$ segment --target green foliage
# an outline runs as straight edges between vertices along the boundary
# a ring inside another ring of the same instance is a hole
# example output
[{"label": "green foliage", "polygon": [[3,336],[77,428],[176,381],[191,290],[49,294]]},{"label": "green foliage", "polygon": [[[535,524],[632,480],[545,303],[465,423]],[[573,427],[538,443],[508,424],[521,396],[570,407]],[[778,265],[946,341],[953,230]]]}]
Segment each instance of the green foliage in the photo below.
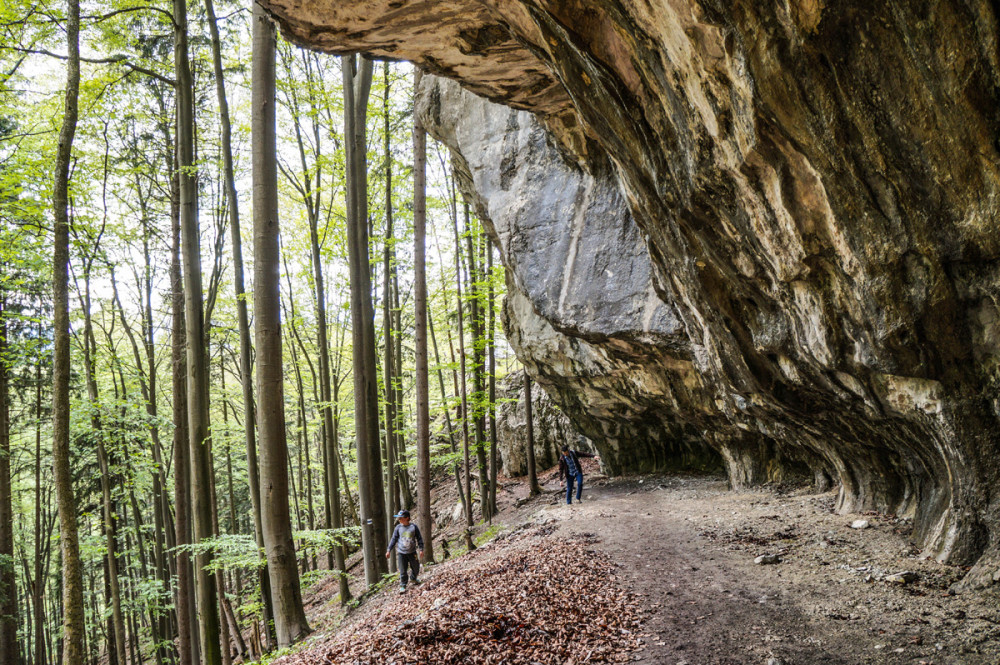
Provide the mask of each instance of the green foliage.
[{"label": "green foliage", "polygon": [[186,551],[193,557],[207,554],[211,554],[211,563],[209,569],[216,572],[223,571],[227,572],[236,570],[251,571],[258,570],[266,566],[266,559],[264,551],[257,547],[254,535],[234,534],[224,534],[219,536],[204,539],[197,543],[182,545],[173,548],[172,552]]},{"label": "green foliage", "polygon": [[317,556],[330,550],[337,545],[352,547],[359,545],[361,541],[361,527],[347,527],[340,529],[322,529],[295,531],[294,536],[301,556]]},{"label": "green foliage", "polygon": [[[110,609],[101,581],[107,549],[96,444],[107,450],[112,507],[127,613],[141,615],[143,654],[149,661],[154,643],[147,618],[170,609],[174,598],[154,574],[156,544],[169,524],[156,524],[154,485],[169,496],[173,493],[170,301],[172,135],[174,131],[173,37],[167,5],[114,1],[84,6],[83,53],[103,63],[84,63],[79,125],[72,166],[71,326],[75,334],[72,355],[71,451],[85,574],[97,594],[86,610],[92,637]],[[48,599],[58,597],[58,530],[50,482],[51,264],[51,170],[62,112],[65,62],[19,49],[65,52],[62,5],[11,0],[0,5],[0,188],[0,290],[11,345],[2,360],[12,373],[12,451],[17,549],[29,564],[18,567],[19,589],[31,588],[36,543],[44,566],[39,584]],[[316,388],[318,347],[314,275],[309,249],[309,204],[318,223],[321,262],[325,280],[339,446],[350,496],[358,492],[353,413],[351,318],[348,298],[342,104],[338,60],[282,42],[279,47],[279,159],[282,169],[280,206],[286,419],[296,523],[328,526],[324,511],[325,467],[319,440],[322,404]],[[212,443],[221,536],[166,552],[212,553],[212,569],[252,579],[265,560],[254,539],[243,426],[244,421],[228,213],[221,177],[220,127],[203,8],[191,3],[192,61],[196,79],[199,203],[210,350]],[[412,259],[412,68],[394,64],[376,70],[368,118],[369,207],[376,307],[391,307],[399,320],[404,408],[397,426],[406,445],[406,470],[414,469]],[[452,382],[458,373],[455,258],[451,227],[457,189],[446,149],[431,142],[428,184],[428,255],[429,302],[441,358],[431,358],[431,372],[442,372],[446,387],[431,379],[431,416],[439,442],[447,435],[443,415],[449,411],[456,432],[462,431]],[[236,175],[245,259],[250,264],[249,15],[239,3],[227,1],[218,5],[226,82],[230,95]],[[294,534],[299,556],[323,556],[334,544],[357,545],[358,528],[300,530]],[[87,278],[96,347],[92,351],[98,398],[91,401],[85,387],[82,336]],[[503,267],[475,278],[481,309],[486,310],[485,292],[492,286],[496,321],[504,289]],[[398,310],[383,289],[382,249],[392,248],[400,302]],[[262,614],[259,592],[251,583],[233,604],[242,618]],[[462,460],[447,445],[434,445],[432,467],[445,473]],[[393,235],[387,238],[386,166],[392,169]],[[484,391],[470,395],[471,412],[486,413],[491,406]],[[497,339],[502,375],[514,357],[501,338]],[[485,349],[485,338],[473,339],[466,327],[466,349]],[[482,243],[482,227],[475,218],[466,232]],[[332,573],[318,571],[302,577],[305,584]],[[47,631],[58,633],[58,617],[52,616]]]}]

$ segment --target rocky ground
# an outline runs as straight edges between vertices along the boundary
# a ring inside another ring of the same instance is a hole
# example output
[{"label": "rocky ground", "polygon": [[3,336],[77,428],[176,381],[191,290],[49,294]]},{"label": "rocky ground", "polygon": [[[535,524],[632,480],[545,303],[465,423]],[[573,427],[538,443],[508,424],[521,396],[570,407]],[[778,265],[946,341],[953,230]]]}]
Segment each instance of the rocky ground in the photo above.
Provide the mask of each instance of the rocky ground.
[{"label": "rocky ground", "polygon": [[[558,482],[551,471],[543,476],[545,495],[527,502],[525,486],[508,482],[501,502],[506,506],[497,527],[485,536],[517,530],[494,546],[502,555],[486,557],[491,548],[427,568],[421,602],[431,608],[476,566],[473,578],[481,577],[494,560],[502,569],[505,553],[534,553],[538,565],[564,565],[567,546],[600,575],[583,575],[578,592],[584,600],[591,589],[604,588],[609,562],[617,564],[612,575],[617,592],[638,599],[643,615],[637,649],[622,647],[632,662],[675,665],[744,664],[879,664],[990,665],[1000,662],[1000,594],[996,590],[954,595],[948,590],[964,571],[922,559],[908,541],[909,521],[885,515],[834,515],[832,494],[814,494],[805,488],[779,487],[750,492],[730,492],[722,478],[651,476],[611,480],[592,474],[581,504],[567,505],[557,498]],[[333,642],[351,633],[358,639],[380,625],[405,621],[407,605],[390,585],[342,619],[324,598],[323,584],[310,597],[314,621],[319,628],[307,651],[284,663],[355,663],[359,658],[333,659]],[[539,652],[536,663],[587,662],[559,656],[555,650]],[[470,585],[462,593],[474,597],[479,586]],[[777,563],[755,563],[768,555]],[[424,610],[414,605],[414,617]]]}]

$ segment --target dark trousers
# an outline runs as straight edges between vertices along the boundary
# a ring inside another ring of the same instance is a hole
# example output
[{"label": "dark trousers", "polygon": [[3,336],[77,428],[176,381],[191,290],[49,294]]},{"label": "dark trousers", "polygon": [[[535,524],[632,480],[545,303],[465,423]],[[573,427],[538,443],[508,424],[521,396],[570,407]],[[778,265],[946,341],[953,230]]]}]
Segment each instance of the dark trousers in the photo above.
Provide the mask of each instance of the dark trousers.
[{"label": "dark trousers", "polygon": [[577,483],[576,492],[576,498],[579,502],[581,500],[583,481],[583,474],[579,471],[575,474],[567,474],[566,493],[566,503],[571,505],[574,485],[574,479]]},{"label": "dark trousers", "polygon": [[[419,571],[419,562],[417,553],[412,553],[406,554],[397,552],[398,562],[398,566],[400,577],[400,585],[406,587],[408,579],[417,580]],[[408,578],[408,568],[412,570]]]}]

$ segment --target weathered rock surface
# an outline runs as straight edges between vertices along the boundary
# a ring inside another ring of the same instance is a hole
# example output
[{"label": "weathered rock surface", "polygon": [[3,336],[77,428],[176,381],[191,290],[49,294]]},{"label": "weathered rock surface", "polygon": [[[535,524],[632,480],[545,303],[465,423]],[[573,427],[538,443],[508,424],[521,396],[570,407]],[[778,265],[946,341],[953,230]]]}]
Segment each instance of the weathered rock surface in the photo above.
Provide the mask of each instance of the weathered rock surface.
[{"label": "weathered rock surface", "polygon": [[[518,370],[507,375],[498,386],[497,428],[498,446],[504,473],[510,476],[524,476],[527,472],[527,423],[524,399],[524,371]],[[556,465],[562,445],[596,454],[593,444],[586,438],[581,439],[579,433],[565,413],[555,405],[544,390],[532,389],[532,410],[533,432],[536,466],[539,471]]]},{"label": "weathered rock surface", "polygon": [[[507,269],[508,292],[503,315],[507,337],[534,378],[574,420],[578,429],[601,442],[602,458],[610,472],[718,465],[718,457],[685,419],[697,399],[705,402],[700,410],[712,409],[686,352],[687,340],[671,307],[655,294],[648,251],[625,202],[607,171],[598,177],[561,156],[534,115],[493,104],[444,79],[426,76],[416,104],[428,130],[452,149],[460,182],[496,241]],[[690,409],[677,408],[678,399]]]},{"label": "weathered rock surface", "polygon": [[[654,290],[666,307],[664,338],[652,340],[633,334],[599,336],[550,303],[535,303],[532,287],[512,288],[512,336],[523,335],[520,350],[537,343],[530,335],[557,335],[545,344],[569,347],[597,367],[594,392],[567,412],[600,407],[595,395],[609,396],[604,407],[624,420],[664,417],[661,440],[637,439],[635,458],[611,429],[622,468],[636,468],[661,441],[666,451],[697,438],[721,449],[729,464],[756,477],[782,456],[807,463],[840,482],[842,511],[871,509],[914,517],[914,538],[936,557],[976,565],[969,581],[990,581],[1000,565],[1000,398],[1000,153],[1000,75],[997,9],[986,0],[865,0],[764,2],[593,0],[562,2],[526,0],[375,0],[353,3],[266,0],[293,37],[333,51],[357,50],[414,61],[498,102],[535,112],[561,153],[604,188],[619,189],[648,248]],[[654,379],[689,377],[691,398],[641,409],[615,407],[613,398],[633,370],[645,394],[682,395],[680,382],[661,390],[646,390]],[[525,360],[542,383],[547,351]],[[582,425],[602,447],[598,431],[605,420]],[[652,372],[648,366],[671,363],[685,369]],[[560,392],[552,397],[569,405],[574,397]]]}]

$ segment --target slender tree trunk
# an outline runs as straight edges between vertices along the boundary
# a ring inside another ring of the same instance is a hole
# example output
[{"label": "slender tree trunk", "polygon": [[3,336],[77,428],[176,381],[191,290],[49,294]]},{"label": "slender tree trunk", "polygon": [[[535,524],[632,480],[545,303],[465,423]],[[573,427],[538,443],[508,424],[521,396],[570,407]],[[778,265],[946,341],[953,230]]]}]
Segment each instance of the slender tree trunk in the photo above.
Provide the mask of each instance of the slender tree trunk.
[{"label": "slender tree trunk", "polygon": [[113,594],[111,587],[111,576],[108,558],[105,555],[102,559],[102,564],[104,584],[104,608],[103,613],[106,617],[105,622],[106,654],[109,663],[117,665],[119,662],[119,653],[118,644],[115,637],[116,633],[113,614],[107,611],[107,609]]},{"label": "slender tree trunk", "polygon": [[[417,499],[419,511],[418,524],[424,538],[424,555],[427,562],[434,562],[434,557],[430,490],[429,385],[427,335],[426,235],[426,134],[421,122],[415,116],[413,135],[414,167],[413,203],[414,235],[415,379],[416,395],[417,475]],[[414,89],[418,88],[422,75],[421,69],[415,72]]]},{"label": "slender tree trunk", "polygon": [[488,257],[486,266],[487,292],[487,343],[489,366],[489,385],[488,402],[490,441],[490,485],[489,500],[491,515],[495,515],[498,511],[497,498],[498,452],[496,409],[496,365],[495,342],[495,319],[493,269],[493,249],[491,241],[487,239],[485,243]]},{"label": "slender tree trunk", "polygon": [[538,484],[535,457],[531,386],[532,382],[530,377],[525,370],[524,387],[524,394],[527,434],[526,453],[528,470],[529,488],[529,497],[540,495],[541,490]]},{"label": "slender tree trunk", "polygon": [[[306,495],[307,504],[306,509],[307,526],[311,530],[315,530],[315,517],[314,513],[312,479],[308,422],[308,416],[305,404],[304,386],[295,343],[290,346],[296,383],[299,461],[299,470],[300,480],[304,486],[303,490]],[[290,315],[285,317],[293,329],[293,336],[298,337],[294,331],[295,318],[292,294],[288,292]],[[303,557],[303,570],[307,570],[308,557]],[[313,568],[317,569],[316,556],[312,557]],[[302,460],[304,452],[305,463],[304,470]]]},{"label": "slender tree trunk", "polygon": [[[142,288],[144,293],[143,338],[146,366],[145,374],[147,378],[142,383],[147,412],[152,422],[150,429],[153,459],[155,467],[153,474],[154,564],[157,578],[165,595],[170,592],[170,573],[167,561],[167,539],[165,535],[170,518],[162,451],[158,424],[157,385],[152,306],[152,270],[149,245],[150,235],[149,222],[144,210],[143,225],[144,271]],[[155,663],[161,665],[170,657],[170,611],[161,605],[155,608],[153,636],[155,643]],[[142,362],[136,350],[136,365],[141,368]],[[122,321],[125,321],[124,312],[121,312]]]},{"label": "slender tree trunk", "polygon": [[175,600],[178,624],[178,648],[180,665],[193,665],[199,661],[193,634],[195,623],[193,572],[189,548],[192,542],[191,529],[190,450],[188,439],[186,364],[186,330],[184,308],[184,295],[180,259],[179,172],[175,170],[173,177],[173,196],[172,231],[173,241],[170,271],[172,295],[172,414],[174,427],[173,436],[174,493],[177,588]]},{"label": "slender tree trunk", "polygon": [[261,443],[261,515],[271,588],[278,648],[287,647],[310,633],[303,608],[289,511],[288,476],[288,457],[284,413],[282,353],[280,318],[277,171],[275,95],[275,31],[270,19],[259,5],[255,5],[253,16],[252,126],[253,142],[254,273],[255,341],[259,359],[258,382]]},{"label": "slender tree trunk", "polygon": [[[244,434],[248,467],[248,479],[254,518],[254,530],[258,548],[264,548],[261,518],[259,470],[256,439],[252,357],[242,246],[241,227],[234,173],[230,118],[221,61],[221,49],[213,0],[205,0],[212,40],[217,97],[219,106],[225,183],[233,256],[234,281],[237,309],[237,323],[240,341],[240,372],[244,411]],[[266,565],[259,570],[258,578],[262,591],[265,624],[270,626],[273,620],[273,611],[268,571]],[[272,633],[269,629],[266,633],[267,649],[274,649]]]},{"label": "slender tree trunk", "polygon": [[[211,478],[210,473],[209,389],[202,284],[200,244],[197,211],[197,187],[194,154],[194,115],[193,82],[188,57],[187,0],[174,0],[173,11],[175,26],[175,63],[177,122],[177,147],[180,188],[180,206],[187,348],[187,369],[189,440],[191,451],[191,485],[194,543],[200,543],[212,536]],[[195,557],[199,635],[204,665],[221,665],[221,654],[216,575],[210,568],[212,557],[211,551],[200,550]]]},{"label": "slender tree trunk", "polygon": [[0,293],[0,665],[17,665],[18,657],[17,628],[18,608],[16,586],[14,547],[9,414],[8,344],[5,295]]},{"label": "slender tree trunk", "polygon": [[111,479],[109,475],[109,460],[103,440],[102,427],[98,412],[99,398],[93,363],[96,350],[91,321],[89,287],[89,276],[87,274],[84,301],[84,347],[86,383],[92,411],[91,420],[91,430],[97,438],[97,450],[101,479],[103,514],[103,521],[107,551],[105,555],[108,568],[110,599],[112,606],[111,622],[116,653],[124,664],[126,656],[125,629],[122,608],[117,549],[115,534],[115,513],[111,495]]},{"label": "slender tree trunk", "polygon": [[[236,193],[231,135],[231,127],[221,53],[221,43],[213,0],[205,0],[205,4],[211,38],[213,63],[220,119],[225,191],[230,224],[232,231],[234,244],[240,243],[239,232],[240,226],[238,204],[238,198]],[[220,622],[223,664],[228,665],[231,659],[226,616],[220,612]],[[242,271],[242,256],[239,256],[239,275],[237,291],[238,302],[245,317],[246,311],[245,300],[243,296]],[[220,598],[224,598],[224,579],[220,576],[218,581]],[[217,514],[215,527],[218,532]]]},{"label": "slender tree trunk", "polygon": [[[385,194],[386,216],[386,225],[384,243],[383,278],[383,325],[384,359],[383,371],[385,423],[386,481],[386,533],[393,529],[393,515],[400,509],[399,490],[396,457],[397,446],[396,387],[396,370],[392,307],[393,303],[391,276],[393,263],[395,259],[393,229],[391,148],[388,111],[389,93],[388,61],[384,65],[384,87],[383,106],[386,186]],[[389,569],[395,572],[396,562],[394,557],[389,560]]]},{"label": "slender tree trunk", "polygon": [[489,499],[489,483],[485,443],[485,394],[484,383],[485,366],[484,329],[481,302],[480,265],[477,259],[478,234],[472,227],[469,206],[467,201],[464,205],[464,215],[468,261],[468,283],[467,296],[470,307],[470,319],[469,324],[472,337],[473,381],[472,410],[475,446],[478,467],[480,503],[483,518],[490,521],[492,517]]},{"label": "slender tree trunk", "polygon": [[339,397],[342,378],[341,371],[342,355],[339,351],[343,346],[346,333],[342,325],[340,326],[338,338],[338,347],[337,361],[332,380],[333,424],[333,452],[336,457],[340,472],[340,479],[343,487],[349,515],[343,517],[345,523],[348,516],[352,519],[354,524],[360,524],[359,512],[351,491],[342,457],[339,434],[340,418]]},{"label": "slender tree trunk", "polygon": [[[314,205],[305,162],[305,154],[300,137],[299,144],[307,195],[309,212],[311,259],[313,265],[317,314],[317,340],[319,348],[319,373],[323,443],[326,461],[326,481],[329,487],[329,513],[330,526],[336,530],[344,527],[338,475],[338,456],[335,450],[336,441],[331,392],[331,376],[329,352],[325,284],[320,251],[318,229],[318,191]],[[339,572],[339,591],[341,603],[349,602],[351,596],[346,575],[345,554],[343,546],[335,546],[333,552],[334,566]]]},{"label": "slender tree trunk", "polygon": [[[410,483],[408,467],[406,457],[406,442],[403,434],[406,424],[406,418],[403,395],[403,360],[402,345],[403,337],[401,332],[395,335],[394,344],[394,354],[395,372],[394,391],[396,422],[395,427],[397,448],[397,475],[402,505],[407,506],[412,506],[414,501]],[[402,310],[399,292],[398,266],[394,259],[392,267],[392,291],[394,302],[394,329],[402,332]]]},{"label": "slender tree trunk", "polygon": [[[42,538],[38,535],[42,533],[41,458],[42,391],[42,361],[40,353],[36,363],[35,446],[35,510],[34,531],[36,535],[34,547],[34,579],[32,590],[35,630],[35,665],[47,665],[45,644],[46,626],[44,608],[44,593],[45,581],[42,570],[43,560]],[[39,323],[39,338],[41,333]]]},{"label": "slender tree trunk", "polygon": [[[435,358],[435,362],[438,367],[436,372],[438,379],[442,401],[445,406],[444,412],[452,455],[457,455],[456,433],[451,418],[447,394],[445,386],[444,372],[441,368],[441,360],[433,325],[433,317],[429,308],[425,308],[427,321],[427,329],[431,340]],[[465,493],[463,489],[460,466],[457,461],[453,465],[453,469],[458,495],[464,511],[467,510]]]},{"label": "slender tree trunk", "polygon": [[59,516],[62,569],[63,636],[62,655],[64,665],[78,665],[85,660],[84,640],[86,631],[83,597],[83,583],[69,449],[70,389],[70,348],[68,284],[69,240],[68,183],[72,146],[77,124],[80,74],[79,45],[80,9],[79,0],[68,0],[66,28],[68,49],[67,80],[64,115],[56,157],[53,196],[54,230],[53,291],[54,319],[53,394],[53,478],[56,489]]},{"label": "slender tree trunk", "polygon": [[355,428],[358,452],[359,489],[366,582],[369,586],[375,584],[386,570],[385,558],[381,554],[387,542],[383,517],[385,510],[381,473],[381,457],[379,446],[378,406],[375,343],[368,236],[365,118],[372,77],[372,60],[362,57],[357,68],[355,56],[346,56],[342,58],[347,176],[347,214],[349,266],[351,290],[352,330],[354,357]]},{"label": "slender tree trunk", "polygon": [[462,281],[461,258],[462,250],[456,214],[453,219],[455,242],[456,285],[458,309],[458,327],[460,369],[460,382],[463,434],[463,455],[465,468],[466,510],[466,516],[467,526],[471,528],[473,524],[471,478],[471,463],[470,456],[468,399],[466,383],[466,357],[464,337],[464,310],[462,298]]}]

